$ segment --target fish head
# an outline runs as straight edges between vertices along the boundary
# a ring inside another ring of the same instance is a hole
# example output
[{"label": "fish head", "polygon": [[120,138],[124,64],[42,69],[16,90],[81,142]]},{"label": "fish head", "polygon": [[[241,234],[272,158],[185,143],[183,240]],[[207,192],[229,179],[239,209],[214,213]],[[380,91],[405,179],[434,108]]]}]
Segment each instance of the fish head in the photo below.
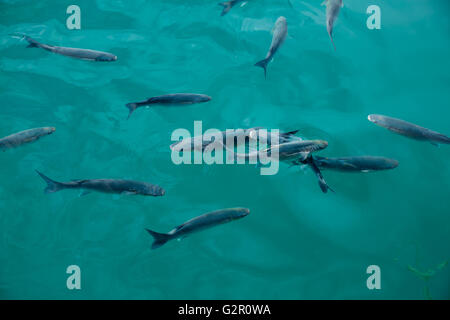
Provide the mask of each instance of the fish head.
[{"label": "fish head", "polygon": [[153,185],[145,183],[138,187],[138,190],[136,190],[136,193],[147,196],[164,196],[165,194],[165,190],[162,188],[156,185]]},{"label": "fish head", "polygon": [[201,95],[199,99],[199,102],[207,102],[211,100],[212,98],[210,96],[206,95]]},{"label": "fish head", "polygon": [[234,208],[233,211],[231,215],[231,220],[235,220],[240,219],[248,215],[249,215],[250,211],[248,208]]},{"label": "fish head", "polygon": [[45,133],[49,135],[56,131],[55,127],[45,127],[44,129]]},{"label": "fish head", "polygon": [[321,150],[325,149],[328,145],[328,142],[324,140],[314,140],[315,150]]},{"label": "fish head", "polygon": [[110,54],[103,54],[95,58],[96,61],[102,61],[104,62],[115,61],[117,60],[117,56]]},{"label": "fish head", "polygon": [[374,114],[370,114],[369,116],[368,114],[368,120],[376,124],[378,124],[382,122],[384,117],[381,115]]}]

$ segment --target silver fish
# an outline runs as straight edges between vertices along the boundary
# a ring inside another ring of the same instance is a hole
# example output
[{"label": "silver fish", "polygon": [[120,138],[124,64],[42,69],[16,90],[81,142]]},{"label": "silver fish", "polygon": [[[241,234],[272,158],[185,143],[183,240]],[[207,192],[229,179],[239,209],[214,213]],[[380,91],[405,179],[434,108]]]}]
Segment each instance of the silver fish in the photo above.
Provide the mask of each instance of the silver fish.
[{"label": "silver fish", "polygon": [[153,231],[149,229],[146,229],[149,234],[154,238],[151,248],[154,249],[158,248],[166,243],[167,241],[184,237],[192,233],[199,231],[225,223],[245,217],[250,213],[250,210],[246,208],[232,208],[228,209],[224,209],[207,213],[192,219],[178,226],[166,234]]},{"label": "silver fish", "polygon": [[368,116],[368,120],[395,133],[417,140],[426,141],[436,146],[440,144],[450,144],[450,138],[442,134],[431,130],[406,121],[382,115],[372,114]]},{"label": "silver fish", "polygon": [[41,48],[54,53],[79,59],[93,61],[116,61],[118,57],[113,54],[106,52],[99,51],[87,49],[54,46],[46,44],[41,43],[25,35],[21,35],[29,44],[26,48]]},{"label": "silver fish", "polygon": [[239,158],[247,160],[255,160],[257,161],[262,158],[266,158],[270,157],[274,152],[278,154],[278,159],[275,160],[287,162],[291,163],[293,162],[306,160],[310,155],[313,152],[321,150],[328,146],[328,142],[323,140],[296,140],[290,142],[274,145],[266,149],[259,151],[254,151],[247,154],[237,154],[228,149],[230,155],[235,158]]},{"label": "silver fish", "polygon": [[287,35],[287,22],[285,17],[281,16],[276,20],[273,32],[272,42],[266,57],[264,59],[256,63],[255,65],[264,69],[264,74],[266,79],[267,70],[267,66],[272,59],[275,54],[284,42]]},{"label": "silver fish", "polygon": [[40,128],[36,128],[22,131],[8,136],[0,139],[0,150],[4,150],[12,148],[17,147],[23,144],[33,142],[44,136],[52,134],[56,129],[53,127],[42,127]]},{"label": "silver fish", "polygon": [[135,102],[126,104],[126,106],[129,110],[128,119],[134,111],[139,107],[153,105],[187,105],[191,104],[207,102],[211,100],[211,97],[203,94],[183,93],[176,93],[174,94],[170,94],[152,97],[144,101],[139,102]]},{"label": "silver fish", "polygon": [[84,180],[73,180],[69,182],[58,182],[53,180],[36,170],[36,171],[47,184],[47,186],[44,191],[46,193],[53,193],[65,189],[79,189],[83,190],[82,196],[93,191],[105,193],[123,194],[130,195],[159,196],[163,196],[165,193],[164,189],[158,186],[149,183],[129,180],[104,179]]},{"label": "silver fish", "polygon": [[326,5],[326,23],[327,31],[329,35],[330,39],[335,50],[337,50],[336,49],[333,38],[333,30],[334,24],[339,14],[341,7],[343,7],[343,0],[325,0],[322,4],[322,5]]},{"label": "silver fish", "polygon": [[314,156],[314,161],[320,169],[327,169],[340,171],[347,172],[367,172],[372,171],[387,170],[396,168],[399,164],[397,160],[383,157],[371,156],[340,157],[334,158],[322,157],[318,156]]}]

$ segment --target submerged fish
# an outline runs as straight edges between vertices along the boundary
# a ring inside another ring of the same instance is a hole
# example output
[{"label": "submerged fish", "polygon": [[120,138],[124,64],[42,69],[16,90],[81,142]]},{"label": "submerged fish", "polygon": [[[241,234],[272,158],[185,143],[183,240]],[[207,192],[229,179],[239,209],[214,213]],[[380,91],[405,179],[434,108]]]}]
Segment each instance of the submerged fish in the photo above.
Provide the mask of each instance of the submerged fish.
[{"label": "submerged fish", "polygon": [[255,66],[258,66],[264,69],[264,74],[266,79],[267,70],[267,66],[269,62],[273,59],[273,57],[283,43],[287,35],[287,23],[285,17],[281,16],[276,21],[273,31],[272,43],[266,56],[264,59],[256,63]]},{"label": "submerged fish", "polygon": [[54,53],[63,55],[84,60],[97,61],[116,61],[118,57],[113,54],[106,52],[99,51],[87,49],[74,48],[66,47],[53,46],[45,44],[40,43],[37,41],[25,35],[21,35],[25,40],[29,42],[28,48],[41,48]]},{"label": "submerged fish", "polygon": [[393,169],[399,165],[397,160],[381,157],[371,156],[341,157],[333,158],[314,156],[314,161],[320,169],[330,169],[339,171],[350,172],[364,172]]},{"label": "submerged fish", "polygon": [[170,240],[181,238],[198,231],[242,218],[246,216],[250,213],[250,210],[246,208],[232,208],[228,209],[224,209],[204,214],[190,220],[175,228],[166,234],[160,233],[147,229],[147,232],[153,236],[154,240],[151,248],[155,249],[161,246]]},{"label": "submerged fish", "polygon": [[53,193],[65,189],[82,189],[83,191],[81,195],[87,194],[93,191],[105,193],[110,193],[132,195],[159,196],[163,196],[165,193],[164,189],[156,185],[148,183],[129,180],[104,179],[86,180],[73,180],[69,182],[58,182],[53,180],[36,170],[36,171],[48,185],[43,192],[47,193]]},{"label": "submerged fish", "polygon": [[340,10],[343,5],[343,1],[341,0],[325,0],[322,4],[322,5],[326,5],[326,23],[327,31],[329,35],[330,39],[335,50],[337,50],[336,49],[333,38],[333,27],[336,20],[338,16]]},{"label": "submerged fish", "polygon": [[368,120],[378,125],[398,134],[417,140],[426,141],[436,146],[441,143],[444,144],[450,144],[450,138],[442,134],[431,130],[406,121],[382,115],[372,114],[368,116]]},{"label": "submerged fish", "polygon": [[321,140],[298,140],[300,141],[295,141],[274,145],[266,149],[259,151],[254,151],[247,154],[241,154],[235,153],[228,149],[230,155],[235,158],[239,158],[247,160],[254,160],[258,161],[262,158],[267,158],[271,157],[273,153],[278,153],[278,159],[275,160],[287,162],[292,163],[296,163],[296,161],[303,161],[307,159],[310,155],[313,152],[321,150],[328,146],[328,142]]},{"label": "submerged fish", "polygon": [[318,180],[319,185],[323,193],[327,193],[328,189],[334,192],[334,190],[330,188],[323,177],[323,176],[320,170],[317,165],[315,160],[313,156],[309,156],[301,163],[307,164],[312,170],[316,176]]},{"label": "submerged fish", "polygon": [[7,149],[13,148],[21,145],[27,143],[33,142],[44,136],[52,134],[56,129],[53,127],[43,127],[39,128],[35,128],[22,131],[8,136],[0,139],[0,150],[4,151]]},{"label": "submerged fish", "polygon": [[[275,133],[270,133],[265,129],[261,127],[255,127],[248,129],[230,129],[221,132],[222,140],[222,145],[227,146],[227,142],[233,143],[233,146],[238,146],[251,141],[254,142],[263,140],[269,146],[275,137]],[[186,138],[180,141],[173,143],[170,147],[171,150],[176,152],[185,151],[204,151],[206,147],[215,142],[215,134],[205,134],[189,138]],[[277,134],[278,144],[291,141],[295,139],[302,139],[294,136],[298,131],[298,130],[290,132]]]},{"label": "submerged fish", "polygon": [[153,105],[182,105],[200,103],[211,101],[211,97],[203,94],[183,93],[176,93],[174,94],[169,94],[160,96],[152,97],[144,101],[139,102],[129,103],[125,106],[129,109],[128,119],[134,111],[139,107]]},{"label": "submerged fish", "polygon": [[218,4],[224,7],[221,13],[221,16],[223,16],[229,12],[232,8],[233,7],[238,4],[247,0],[233,0],[229,1],[225,1]]}]

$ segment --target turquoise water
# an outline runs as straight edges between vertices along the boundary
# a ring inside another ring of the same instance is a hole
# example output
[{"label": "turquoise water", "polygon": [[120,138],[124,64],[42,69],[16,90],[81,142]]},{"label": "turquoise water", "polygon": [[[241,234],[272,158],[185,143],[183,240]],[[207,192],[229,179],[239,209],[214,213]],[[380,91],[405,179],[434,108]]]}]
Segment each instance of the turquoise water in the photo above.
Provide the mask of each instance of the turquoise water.
[{"label": "turquoise water", "polygon": [[[243,7],[236,6],[223,18],[217,0],[87,1],[1,1],[0,6],[0,137],[32,127],[56,126],[56,133],[41,140],[0,154],[0,297],[4,299],[58,298],[67,299],[397,299],[449,299],[450,268],[445,266],[426,282],[408,269],[408,265],[425,272],[450,259],[449,230],[450,146],[437,147],[398,136],[367,121],[367,114],[380,113],[404,119],[449,135],[450,131],[449,1],[445,0],[346,0],[335,27],[336,53],[331,46],[325,27],[325,12],[319,1],[288,1],[251,0]],[[288,131],[298,129],[302,137],[327,140],[330,146],[319,154],[325,156],[379,155],[397,159],[401,165],[394,170],[364,174],[348,174],[326,171],[324,177],[336,193],[322,194],[311,170],[281,166],[278,175],[262,177],[254,166],[200,165],[173,165],[169,146],[172,131],[180,127],[192,131],[194,120],[203,120],[203,128],[244,128],[260,126]],[[118,196],[96,193],[80,197],[76,191],[63,191],[48,195],[43,193],[45,184],[33,170],[38,169],[56,180],[99,178],[127,178],[155,183],[165,188],[165,197]],[[150,250],[151,238],[143,228],[165,232],[195,216],[213,210],[238,206],[249,207],[249,217],[170,243],[154,251]],[[108,51],[118,55],[117,62],[99,63],[77,60],[36,49],[26,49],[26,42],[7,35],[18,31],[50,44]],[[173,92],[193,92],[211,95],[211,102],[186,107],[140,109],[127,121],[125,103]],[[268,79],[253,64],[264,57],[270,44],[272,25],[281,14],[287,18],[289,36],[268,68]],[[72,3],[81,7],[81,30],[66,29],[66,7]],[[381,267],[381,290],[366,289],[366,268],[373,264]],[[66,267],[77,264],[81,269],[81,290],[66,289]],[[382,30],[368,30],[366,9],[371,4],[380,5]]]}]

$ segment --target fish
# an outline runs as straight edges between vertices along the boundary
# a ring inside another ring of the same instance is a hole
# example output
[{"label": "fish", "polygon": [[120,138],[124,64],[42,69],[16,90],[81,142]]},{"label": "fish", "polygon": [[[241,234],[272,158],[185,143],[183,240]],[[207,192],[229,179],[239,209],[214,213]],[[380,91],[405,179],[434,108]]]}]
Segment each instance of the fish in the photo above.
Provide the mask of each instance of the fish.
[{"label": "fish", "polygon": [[33,142],[44,136],[49,135],[56,131],[54,127],[42,127],[40,128],[35,128],[22,131],[5,137],[0,139],[0,150],[6,151],[7,149],[14,148],[27,143]]},{"label": "fish", "polygon": [[203,94],[183,93],[176,93],[174,94],[170,94],[152,97],[144,101],[138,102],[134,102],[126,104],[126,106],[129,110],[128,119],[129,119],[132,113],[139,107],[153,105],[186,105],[198,103],[202,103],[210,101],[211,97]]},{"label": "fish", "polygon": [[[273,133],[268,134],[267,128],[259,127],[253,127],[255,128],[243,129],[230,129],[221,132],[222,136],[222,144],[226,146],[228,141],[234,138],[233,145],[238,146],[244,143],[251,142],[257,142],[258,140],[265,139],[265,141],[269,146],[272,142],[271,139],[275,139],[275,134]],[[215,140],[215,135],[211,134],[205,134],[181,140],[170,145],[170,149],[177,152],[184,151],[204,151],[206,147],[212,144]],[[293,136],[299,131],[297,130],[278,134],[278,144],[294,140],[295,138],[301,140],[301,138]]]},{"label": "fish", "polygon": [[273,35],[271,44],[266,56],[264,59],[256,63],[255,65],[264,69],[265,78],[267,78],[267,67],[268,63],[272,60],[274,56],[284,42],[286,38],[287,34],[287,22],[285,17],[281,16],[276,20],[273,30]]},{"label": "fish", "polygon": [[74,180],[67,182],[58,182],[51,179],[36,169],[37,174],[48,184],[44,191],[46,193],[52,193],[66,189],[81,189],[82,191],[81,195],[86,195],[93,191],[104,193],[131,195],[158,196],[162,196],[165,194],[165,190],[159,186],[149,183],[130,180],[108,179],[78,180]]},{"label": "fish", "polygon": [[223,6],[223,9],[221,13],[221,16],[223,16],[229,12],[234,6],[238,4],[247,1],[245,0],[230,0],[232,1],[227,1],[219,3],[220,6]]},{"label": "fish", "polygon": [[330,158],[326,157],[314,156],[314,161],[318,168],[322,169],[329,169],[338,171],[349,172],[366,172],[393,169],[397,167],[399,163],[397,160],[383,157],[373,156],[366,156],[344,157]]},{"label": "fish", "polygon": [[76,48],[55,46],[50,45],[41,43],[25,35],[19,35],[26,40],[29,44],[26,48],[41,48],[54,53],[70,57],[84,60],[95,61],[109,62],[117,60],[117,56],[111,53],[93,50],[87,49]]},{"label": "fish", "polygon": [[250,214],[250,210],[246,208],[230,208],[228,209],[223,209],[207,213],[194,218],[176,227],[168,233],[159,233],[146,228],[146,231],[153,237],[154,241],[151,247],[153,249],[159,248],[170,240],[183,238],[186,236],[199,231],[225,223],[242,218]]},{"label": "fish", "polygon": [[326,0],[321,4],[326,6],[326,23],[327,31],[335,51],[336,47],[334,43],[333,36],[333,29],[335,21],[336,21],[340,11],[341,7],[343,7],[343,0]]},{"label": "fish", "polygon": [[254,160],[259,161],[259,159],[271,157],[274,152],[278,154],[278,159],[275,160],[292,163],[293,162],[306,160],[311,153],[314,152],[325,149],[328,145],[328,142],[323,140],[299,140],[297,141],[293,141],[272,146],[266,149],[259,151],[255,151],[245,154],[234,153],[232,150],[228,149],[229,154],[236,159]]},{"label": "fish", "polygon": [[439,146],[439,144],[450,144],[450,139],[448,136],[417,125],[400,119],[393,118],[388,116],[376,114],[371,114],[368,116],[368,120],[397,134],[405,136],[412,139],[429,142],[435,146]]}]

